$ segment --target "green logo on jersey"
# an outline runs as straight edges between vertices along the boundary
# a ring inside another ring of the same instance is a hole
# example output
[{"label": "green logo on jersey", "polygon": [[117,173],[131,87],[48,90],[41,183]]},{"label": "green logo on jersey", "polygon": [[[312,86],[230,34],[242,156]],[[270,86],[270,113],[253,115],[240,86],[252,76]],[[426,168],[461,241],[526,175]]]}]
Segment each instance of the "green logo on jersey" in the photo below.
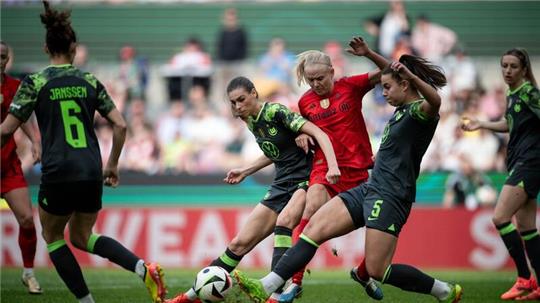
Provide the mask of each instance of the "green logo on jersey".
[{"label": "green logo on jersey", "polygon": [[391,224],[389,228],[388,226],[388,230],[394,232],[395,232],[395,227],[393,223],[392,226]]},{"label": "green logo on jersey", "polygon": [[47,199],[45,197],[42,201],[42,202],[44,205],[48,205]]},{"label": "green logo on jersey", "polygon": [[399,121],[402,117],[404,113],[402,111],[398,111],[395,115],[395,121]]},{"label": "green logo on jersey", "polygon": [[385,126],[381,140],[381,145],[385,143],[388,137],[390,128],[390,124],[389,123]]},{"label": "green logo on jersey", "polygon": [[278,131],[275,127],[271,127],[268,131],[268,132],[270,136],[274,136],[277,135]]},{"label": "green logo on jersey", "polygon": [[519,104],[515,104],[514,106],[514,110],[517,114],[518,113],[521,111],[521,105]]},{"label": "green logo on jersey", "polygon": [[271,195],[271,193],[269,190],[265,195],[263,199],[263,200],[267,200]]},{"label": "green logo on jersey", "polygon": [[268,141],[266,141],[261,144],[261,148],[266,156],[267,156],[271,159],[275,159],[279,157],[279,149],[272,143]]},{"label": "green logo on jersey", "polygon": [[513,117],[509,114],[507,114],[506,117],[507,123],[509,128],[509,132],[512,132],[514,122],[513,124]]}]

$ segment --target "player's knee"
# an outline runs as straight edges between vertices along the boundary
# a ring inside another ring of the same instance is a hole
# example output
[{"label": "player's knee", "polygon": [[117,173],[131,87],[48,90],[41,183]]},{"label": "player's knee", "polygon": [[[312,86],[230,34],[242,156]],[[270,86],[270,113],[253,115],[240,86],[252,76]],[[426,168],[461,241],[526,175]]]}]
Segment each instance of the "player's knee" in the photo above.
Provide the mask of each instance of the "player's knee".
[{"label": "player's knee", "polygon": [[290,214],[282,212],[278,217],[276,221],[276,226],[281,226],[286,227],[290,229],[292,229],[298,224],[298,220],[296,220]]},{"label": "player's knee", "polygon": [[516,226],[517,230],[521,232],[528,231],[536,229],[536,226],[534,218],[532,221],[526,222],[522,220],[516,220]]},{"label": "player's knee", "polygon": [[45,242],[48,244],[64,239],[64,238],[63,234],[54,233],[43,229],[41,233],[42,236]]},{"label": "player's knee", "polygon": [[386,268],[383,266],[374,262],[369,262],[366,258],[366,271],[368,272],[369,276],[376,280],[381,281],[382,281]]},{"label": "player's knee", "polygon": [[70,236],[70,241],[74,247],[78,248],[78,249],[86,251],[87,250],[87,246],[88,240],[89,237],[79,233],[71,233]]},{"label": "player's knee", "polygon": [[511,219],[498,215],[494,215],[492,218],[492,221],[495,226],[498,226],[504,223],[510,222]]},{"label": "player's knee", "polygon": [[248,248],[249,243],[245,240],[238,237],[235,237],[231,242],[228,247],[234,254],[239,255],[244,255],[246,251]]},{"label": "player's knee", "polygon": [[320,207],[321,206],[317,203],[311,202],[307,202],[303,213],[303,217],[307,218],[311,218]]},{"label": "player's knee", "polygon": [[21,227],[25,229],[29,229],[34,227],[34,223],[32,214],[26,214],[28,215],[24,215],[19,218],[19,223]]}]

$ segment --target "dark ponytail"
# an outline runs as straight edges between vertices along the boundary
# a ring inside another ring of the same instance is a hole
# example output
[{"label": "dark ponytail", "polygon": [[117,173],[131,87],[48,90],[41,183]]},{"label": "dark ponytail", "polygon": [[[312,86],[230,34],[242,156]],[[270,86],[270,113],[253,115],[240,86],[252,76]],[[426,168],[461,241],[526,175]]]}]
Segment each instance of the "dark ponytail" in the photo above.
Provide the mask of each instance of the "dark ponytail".
[{"label": "dark ponytail", "polygon": [[530,60],[529,56],[527,52],[524,48],[514,48],[507,51],[503,54],[503,56],[507,55],[511,55],[514,56],[519,59],[520,62],[522,66],[523,67],[527,69],[525,77],[534,87],[538,88],[538,87],[537,83],[533,74]]},{"label": "dark ponytail", "polygon": [[[412,73],[431,86],[436,89],[441,88],[447,84],[447,80],[441,68],[422,58],[417,56],[404,54],[400,57],[399,62],[406,66]],[[382,74],[392,74],[393,78],[399,81],[403,80],[399,75],[399,73],[390,68],[389,64],[382,72]]]},{"label": "dark ponytail", "polygon": [[59,11],[52,9],[47,1],[43,1],[45,11],[40,14],[41,21],[44,25],[47,31],[46,36],[46,44],[50,54],[53,55],[60,55],[69,54],[72,44],[77,42],[76,34],[71,26],[70,15],[70,11]]}]

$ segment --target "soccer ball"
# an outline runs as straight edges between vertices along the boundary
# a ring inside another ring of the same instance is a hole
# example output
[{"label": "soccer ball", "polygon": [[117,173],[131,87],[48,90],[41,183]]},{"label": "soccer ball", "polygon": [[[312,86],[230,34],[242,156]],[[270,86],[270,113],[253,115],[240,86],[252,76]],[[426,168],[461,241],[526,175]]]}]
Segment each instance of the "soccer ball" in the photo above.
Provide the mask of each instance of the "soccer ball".
[{"label": "soccer ball", "polygon": [[209,266],[204,268],[198,273],[193,287],[198,297],[204,302],[219,302],[223,300],[225,295],[230,289],[232,285],[232,281],[230,276],[228,272],[222,268],[217,266]]}]

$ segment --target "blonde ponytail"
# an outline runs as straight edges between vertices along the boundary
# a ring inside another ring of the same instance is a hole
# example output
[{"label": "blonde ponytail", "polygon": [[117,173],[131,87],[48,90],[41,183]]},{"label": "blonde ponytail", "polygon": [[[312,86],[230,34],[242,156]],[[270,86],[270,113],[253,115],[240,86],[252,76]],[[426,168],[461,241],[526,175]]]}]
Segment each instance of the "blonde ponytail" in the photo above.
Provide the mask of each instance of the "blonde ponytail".
[{"label": "blonde ponytail", "polygon": [[308,50],[297,55],[297,63],[295,68],[297,79],[297,83],[299,87],[303,82],[307,83],[305,79],[305,67],[311,65],[318,64],[325,65],[331,68],[332,66],[331,61],[329,56],[324,53],[320,51],[314,50]]}]

